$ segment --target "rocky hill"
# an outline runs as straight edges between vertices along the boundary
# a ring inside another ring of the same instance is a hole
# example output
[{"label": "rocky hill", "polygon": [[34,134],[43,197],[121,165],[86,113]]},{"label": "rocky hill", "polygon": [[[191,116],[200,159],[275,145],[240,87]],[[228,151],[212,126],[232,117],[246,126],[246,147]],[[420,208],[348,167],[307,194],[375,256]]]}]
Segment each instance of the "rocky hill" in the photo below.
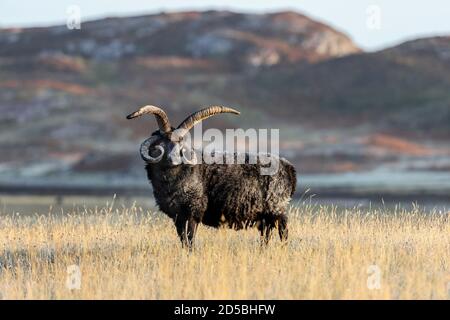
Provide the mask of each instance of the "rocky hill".
[{"label": "rocky hill", "polygon": [[[124,18],[110,18],[83,23],[81,30],[69,30],[64,26],[22,29],[0,29],[0,176],[20,176],[30,177],[65,173],[74,174],[112,173],[130,174],[142,168],[136,151],[138,143],[155,129],[155,121],[150,118],[128,122],[123,116],[142,105],[150,103],[165,107],[173,123],[183,120],[186,115],[204,105],[219,104],[234,106],[243,112],[240,117],[216,117],[205,122],[205,127],[281,128],[282,151],[297,163],[301,172],[332,172],[364,170],[405,158],[413,165],[424,157],[446,157],[449,151],[446,147],[450,138],[450,90],[449,37],[422,39],[374,53],[364,53],[344,34],[300,14],[292,12],[265,14],[243,14],[224,11],[161,14]],[[439,170],[449,165],[444,162],[437,165]]]},{"label": "rocky hill", "polygon": [[360,51],[347,36],[325,25],[293,12],[284,12],[262,15],[237,13],[222,11],[210,11],[208,12],[188,12],[152,15],[130,18],[110,18],[84,23],[79,31],[70,30],[65,26],[19,30],[3,30],[0,34],[0,56],[17,58],[61,54],[97,60],[123,60],[149,56],[180,57],[187,59],[205,59],[224,64],[232,68],[247,66],[274,65],[282,63],[292,63],[300,61],[316,61]]}]

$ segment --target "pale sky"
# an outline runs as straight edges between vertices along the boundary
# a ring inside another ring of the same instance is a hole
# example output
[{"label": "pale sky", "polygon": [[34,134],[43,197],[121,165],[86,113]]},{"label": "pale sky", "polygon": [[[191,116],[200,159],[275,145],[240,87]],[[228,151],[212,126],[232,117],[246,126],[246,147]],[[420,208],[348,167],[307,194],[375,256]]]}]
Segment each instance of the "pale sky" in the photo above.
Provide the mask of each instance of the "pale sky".
[{"label": "pale sky", "polygon": [[[415,38],[436,35],[450,35],[450,0],[429,0],[425,1],[403,0],[343,0],[339,1],[325,0],[280,0],[272,1],[240,0],[218,1],[198,0],[190,1],[156,0],[151,1],[137,0],[116,1],[108,0],[55,0],[31,1],[27,2],[16,0],[0,0],[0,27],[37,26],[60,24],[65,24],[67,16],[66,9],[71,5],[78,5],[81,10],[81,22],[108,16],[120,16],[139,15],[167,11],[194,10],[223,9],[244,12],[271,12],[283,10],[293,10],[298,11],[348,34],[361,48],[368,50],[376,50]],[[374,7],[380,9],[380,19],[374,20],[368,18]],[[368,21],[379,21],[379,29],[367,27]]]}]

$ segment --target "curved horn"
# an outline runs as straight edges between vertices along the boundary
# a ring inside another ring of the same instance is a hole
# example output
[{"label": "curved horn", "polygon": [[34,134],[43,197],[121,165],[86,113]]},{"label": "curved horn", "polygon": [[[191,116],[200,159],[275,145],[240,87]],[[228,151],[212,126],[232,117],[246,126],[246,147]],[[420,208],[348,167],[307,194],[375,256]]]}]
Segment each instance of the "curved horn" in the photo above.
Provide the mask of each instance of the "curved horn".
[{"label": "curved horn", "polygon": [[206,108],[205,108],[194,113],[188,117],[178,126],[177,130],[181,130],[183,135],[189,131],[194,125],[208,118],[217,114],[224,113],[231,113],[239,115],[240,112],[231,108],[226,107],[222,106],[211,106]]},{"label": "curved horn", "polygon": [[127,116],[127,119],[132,119],[141,116],[145,114],[154,114],[156,118],[159,128],[163,133],[167,133],[171,131],[171,126],[167,115],[161,108],[151,105],[147,105],[134,112]]},{"label": "curved horn", "polygon": [[154,158],[150,156],[149,151],[150,146],[159,138],[157,136],[153,136],[141,143],[140,152],[141,156],[144,161],[151,163],[155,163],[159,162],[162,158],[164,154],[164,150],[162,146],[157,146],[155,147],[161,151],[161,154]]}]

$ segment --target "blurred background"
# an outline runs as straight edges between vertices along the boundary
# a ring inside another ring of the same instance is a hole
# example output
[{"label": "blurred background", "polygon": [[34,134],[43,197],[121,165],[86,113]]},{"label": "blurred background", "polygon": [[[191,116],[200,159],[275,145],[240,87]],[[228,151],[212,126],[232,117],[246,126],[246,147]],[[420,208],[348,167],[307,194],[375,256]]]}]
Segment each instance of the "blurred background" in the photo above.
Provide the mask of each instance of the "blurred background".
[{"label": "blurred background", "polygon": [[19,210],[32,213],[53,204],[59,206],[88,203],[102,197],[111,198],[115,194],[125,205],[140,197],[151,203],[151,193],[138,152],[139,143],[157,128],[155,120],[149,117],[129,122],[124,116],[146,103],[164,107],[174,125],[191,112],[210,104],[231,106],[241,111],[241,117],[218,116],[204,122],[203,128],[280,128],[280,153],[296,166],[299,176],[298,198],[347,206],[393,205],[414,203],[432,208],[448,208],[450,203],[450,21],[450,4],[443,0],[412,3],[408,1],[348,1],[337,3],[326,1],[232,1],[154,1],[150,2],[133,0],[120,3],[101,1],[47,1],[31,3],[25,8],[16,1],[2,0],[0,7],[0,212],[9,213]]}]

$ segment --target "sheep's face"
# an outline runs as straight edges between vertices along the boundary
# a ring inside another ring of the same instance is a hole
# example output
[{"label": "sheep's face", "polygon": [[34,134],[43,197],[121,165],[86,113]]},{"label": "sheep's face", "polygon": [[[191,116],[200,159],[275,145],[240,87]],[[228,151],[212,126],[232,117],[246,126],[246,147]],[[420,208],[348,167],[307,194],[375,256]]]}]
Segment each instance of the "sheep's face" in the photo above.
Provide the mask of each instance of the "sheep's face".
[{"label": "sheep's face", "polygon": [[141,145],[141,157],[148,163],[156,164],[167,167],[176,166],[183,164],[193,165],[197,163],[195,154],[192,150],[191,146],[181,137],[180,139],[174,135],[162,135],[157,131]]}]

